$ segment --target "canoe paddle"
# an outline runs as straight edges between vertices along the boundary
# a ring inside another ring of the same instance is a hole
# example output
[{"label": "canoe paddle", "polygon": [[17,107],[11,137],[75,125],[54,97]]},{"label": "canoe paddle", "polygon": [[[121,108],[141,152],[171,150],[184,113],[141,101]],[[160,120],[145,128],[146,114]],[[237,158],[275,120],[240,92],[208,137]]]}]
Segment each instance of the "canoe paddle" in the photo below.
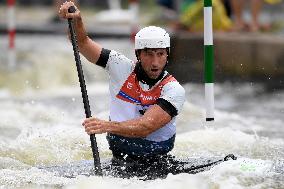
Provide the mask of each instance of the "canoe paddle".
[{"label": "canoe paddle", "polygon": [[[71,40],[73,48],[74,56],[75,58],[78,75],[81,90],[84,106],[86,117],[86,118],[90,118],[91,116],[91,112],[85,82],[81,63],[80,58],[75,32],[74,27],[74,23],[72,18],[68,18],[69,31],[71,35]],[[95,174],[98,175],[102,176],[102,172],[99,154],[96,139],[94,134],[91,134],[90,137],[91,145],[94,161]],[[69,13],[74,13],[76,10],[74,6],[70,6],[68,10]]]}]

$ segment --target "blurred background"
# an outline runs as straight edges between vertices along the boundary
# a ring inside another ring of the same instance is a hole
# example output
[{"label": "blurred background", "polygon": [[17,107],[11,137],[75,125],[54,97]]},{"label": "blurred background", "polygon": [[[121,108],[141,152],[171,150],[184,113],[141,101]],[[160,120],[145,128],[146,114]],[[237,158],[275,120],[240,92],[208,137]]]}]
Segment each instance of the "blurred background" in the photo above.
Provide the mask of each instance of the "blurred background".
[{"label": "blurred background", "polygon": [[[186,89],[186,102],[182,111],[177,120],[177,143],[172,153],[179,157],[222,156],[231,152],[240,157],[248,158],[254,165],[253,170],[262,169],[256,174],[250,174],[230,165],[226,165],[204,175],[190,176],[176,176],[165,180],[169,188],[177,187],[176,183],[182,183],[179,188],[201,188],[212,188],[212,186],[222,188],[256,188],[278,188],[283,188],[283,164],[284,154],[284,89],[284,0],[213,0],[214,53],[215,69],[215,121],[210,125],[204,122],[205,118],[203,46],[203,0],[75,0],[81,12],[89,36],[107,48],[116,50],[135,60],[133,37],[138,30],[144,26],[153,25],[164,27],[171,34],[171,60],[168,69]],[[84,159],[92,159],[88,137],[81,127],[81,122],[85,117],[72,47],[67,37],[67,21],[59,19],[57,15],[58,9],[63,0],[0,0],[0,184],[9,188],[22,187],[59,188],[80,181],[59,177],[44,173],[40,170],[30,169],[42,165],[50,165],[61,164]],[[109,107],[108,76],[103,69],[90,64],[85,58],[81,57],[92,114],[107,121]],[[121,182],[112,179],[100,180],[101,188],[109,188],[109,183],[114,184],[119,188],[148,188],[151,184],[127,181]],[[98,145],[102,159],[111,157],[104,135],[98,135]],[[157,188],[165,188],[164,182],[156,182]],[[88,180],[90,188],[99,180]],[[271,164],[275,165],[273,170],[267,171]],[[276,165],[278,161],[282,166]]]},{"label": "blurred background", "polygon": [[[228,81],[261,83],[271,89],[283,87],[284,66],[282,62],[284,55],[283,43],[284,27],[283,15],[284,3],[280,0],[254,0],[250,1],[224,0],[214,0],[213,6],[215,70],[216,82]],[[148,25],[158,25],[166,28],[171,34],[172,39],[171,64],[169,69],[181,83],[192,82],[203,83],[203,2],[196,0],[145,0],[141,1],[133,0],[112,0],[107,1],[93,0],[74,1],[80,7],[89,36],[95,39],[110,40],[121,40],[125,42],[132,39],[136,32],[142,27]],[[50,69],[56,65],[62,63],[64,68],[68,67],[63,62],[73,57],[64,56],[63,60],[54,61],[65,54],[55,49],[62,45],[63,50],[70,44],[65,41],[61,43],[56,39],[65,40],[67,28],[67,23],[57,17],[58,9],[63,0],[48,0],[40,1],[32,0],[6,1],[0,0],[0,14],[1,54],[0,58],[1,66],[0,86],[10,88],[15,91],[25,88],[24,78],[13,82],[14,87],[4,82],[4,78],[10,77],[17,72],[17,74],[25,72],[25,77],[31,77],[26,69],[34,69],[35,65],[41,66],[45,65]],[[37,56],[43,57],[43,53],[50,53],[47,59],[39,61]],[[44,40],[56,42],[60,44],[48,46]],[[66,72],[66,77],[62,77],[59,82],[66,82],[66,78],[70,73]],[[54,58],[52,66],[44,62]],[[133,53],[131,49],[128,53],[134,59]],[[52,75],[62,75],[53,71]],[[134,46],[129,43],[129,50]],[[42,50],[40,53],[33,50]],[[11,70],[6,73],[6,69]]]}]

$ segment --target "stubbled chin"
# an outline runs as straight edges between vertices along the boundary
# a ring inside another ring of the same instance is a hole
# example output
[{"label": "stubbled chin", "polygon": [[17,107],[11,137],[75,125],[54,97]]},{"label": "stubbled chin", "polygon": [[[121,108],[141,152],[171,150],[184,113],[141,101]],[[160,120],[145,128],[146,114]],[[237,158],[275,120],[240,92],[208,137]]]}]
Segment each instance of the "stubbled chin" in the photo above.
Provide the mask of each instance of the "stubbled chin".
[{"label": "stubbled chin", "polygon": [[148,76],[152,79],[157,79],[158,77],[161,73],[162,72],[152,72],[152,70]]}]

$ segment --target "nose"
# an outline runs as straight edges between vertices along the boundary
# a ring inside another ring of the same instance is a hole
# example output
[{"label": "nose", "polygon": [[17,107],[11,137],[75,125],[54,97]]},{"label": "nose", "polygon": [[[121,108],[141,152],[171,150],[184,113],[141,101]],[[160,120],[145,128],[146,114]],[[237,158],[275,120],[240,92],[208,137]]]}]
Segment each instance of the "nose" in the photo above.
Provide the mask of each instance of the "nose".
[{"label": "nose", "polygon": [[156,67],[159,66],[159,62],[160,58],[157,54],[154,54],[152,58],[152,66]]}]

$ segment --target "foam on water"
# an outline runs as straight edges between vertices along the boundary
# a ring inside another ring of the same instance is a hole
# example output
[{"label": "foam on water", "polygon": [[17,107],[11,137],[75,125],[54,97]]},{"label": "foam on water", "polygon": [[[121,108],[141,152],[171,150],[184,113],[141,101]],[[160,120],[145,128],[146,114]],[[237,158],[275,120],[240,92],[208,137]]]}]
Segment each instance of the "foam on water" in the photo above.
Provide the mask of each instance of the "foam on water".
[{"label": "foam on water", "polygon": [[[144,181],[136,179],[125,179],[93,176],[87,177],[80,175],[75,178],[67,178],[36,168],[41,166],[60,165],[81,160],[92,160],[89,136],[85,133],[81,124],[85,116],[72,53],[72,49],[65,38],[52,36],[46,38],[35,36],[32,41],[29,37],[19,37],[17,43],[25,45],[18,47],[18,58],[25,67],[14,73],[0,73],[0,85],[4,88],[0,88],[0,188],[80,188],[98,188],[107,189],[114,186],[118,188],[169,188],[196,188],[200,189],[215,188],[283,188],[284,146],[283,116],[284,107],[282,102],[284,97],[283,91],[272,94],[265,94],[262,87],[250,84],[228,84],[216,85],[216,102],[215,121],[211,123],[205,123],[204,97],[199,94],[204,94],[204,85],[186,84],[187,100],[182,111],[177,120],[177,132],[175,147],[171,153],[179,158],[196,157],[223,157],[227,154],[232,153],[238,156],[238,160],[225,162],[214,167],[211,170],[193,175],[186,174],[170,175],[164,180]],[[89,95],[91,108],[93,115],[106,120],[108,119],[109,99],[107,77],[101,68],[96,68],[91,64],[85,64],[85,59],[82,59]],[[104,46],[114,49],[123,49],[122,54],[129,54],[129,42],[121,41],[103,40]],[[104,135],[96,135],[101,158],[111,158],[111,153]],[[94,84],[93,80],[100,81]],[[43,45],[38,45],[40,41]]]},{"label": "foam on water", "polygon": [[243,158],[236,161],[229,161],[221,164],[214,167],[210,170],[206,172],[199,173],[195,175],[182,174],[176,175],[169,175],[166,179],[162,180],[158,179],[153,181],[148,181],[146,182],[134,179],[127,180],[114,178],[108,178],[92,177],[79,179],[75,185],[68,186],[65,188],[71,189],[84,188],[88,189],[89,188],[108,188],[114,185],[118,188],[123,188],[127,189],[134,188],[153,188],[154,185],[156,189],[157,188],[164,188],[168,189],[173,188],[181,189],[188,188],[198,189],[217,188],[223,189],[228,188],[242,188],[246,187],[253,188],[259,188],[269,186],[273,186],[273,182],[267,178],[272,178],[276,174],[271,171],[272,161],[254,160],[246,158]]},{"label": "foam on water", "polygon": [[[93,159],[89,145],[89,139],[78,122],[77,117],[72,120],[72,116],[64,116],[59,113],[62,111],[54,106],[48,107],[39,104],[37,105],[28,104],[22,105],[15,102],[6,102],[6,105],[2,102],[12,113],[1,114],[8,118],[4,121],[8,122],[21,132],[18,136],[5,142],[2,141],[0,147],[0,165],[2,165],[0,172],[0,185],[12,187],[34,187],[39,185],[43,187],[51,187],[64,186],[67,188],[108,188],[114,185],[118,188],[150,188],[154,186],[158,188],[213,188],[242,188],[247,185],[251,186],[260,180],[264,181],[258,185],[259,187],[268,186],[272,186],[273,175],[277,173],[269,172],[272,162],[270,158],[278,159],[284,155],[279,153],[283,148],[283,141],[276,143],[269,139],[264,137],[260,137],[227,127],[215,125],[215,128],[205,128],[177,134],[175,149],[171,153],[181,158],[188,157],[205,157],[218,156],[230,153],[234,153],[241,157],[247,157],[236,161],[231,161],[218,165],[209,171],[195,175],[182,174],[178,175],[170,175],[164,180],[149,181],[145,182],[134,179],[126,180],[115,178],[106,177],[102,178],[94,176],[89,177],[79,176],[73,179],[63,178],[36,168],[35,166],[44,165],[56,165],[84,159]],[[112,157],[104,135],[97,135],[98,144],[100,152],[101,158]],[[189,106],[191,111],[196,113],[196,118],[203,115],[198,113],[201,109],[200,106],[194,109],[195,105],[189,104],[185,107],[185,112]],[[234,122],[236,117],[229,114],[225,114],[228,120]],[[183,127],[191,127],[190,123],[179,126]],[[13,115],[17,115],[17,119],[11,119]],[[48,121],[42,118],[49,116]],[[181,116],[180,119],[184,121],[185,117]],[[41,114],[41,118],[34,118]],[[0,125],[2,129],[3,124],[2,120]],[[22,112],[27,112],[26,117]],[[61,115],[58,117],[50,115]],[[15,107],[12,111],[10,107]],[[240,115],[239,119],[244,119]],[[267,180],[262,178],[272,178]],[[245,164],[242,162],[250,162]]]},{"label": "foam on water", "polygon": [[[118,188],[149,188],[153,186],[160,188],[242,188],[247,186],[251,188],[272,187],[281,188],[282,184],[277,184],[282,178],[283,173],[279,172],[281,168],[272,169],[272,164],[284,157],[283,139],[259,136],[257,128],[266,129],[253,117],[244,117],[240,114],[223,111],[216,111],[216,122],[209,124],[204,121],[204,110],[201,106],[186,102],[183,110],[178,119],[178,132],[175,147],[171,153],[179,158],[194,157],[222,157],[226,154],[233,153],[240,158],[236,161],[231,161],[223,163],[206,172],[190,175],[186,174],[170,175],[165,180],[145,181],[134,179],[125,180],[117,178],[93,176],[89,177],[81,176],[71,179],[66,178],[35,168],[39,166],[59,165],[85,159],[92,160],[89,138],[85,133],[81,125],[84,115],[80,115],[75,111],[70,111],[68,106],[58,106],[58,103],[46,104],[46,100],[60,102],[70,98],[80,99],[80,93],[76,88],[65,88],[47,93],[36,90],[28,92],[21,97],[3,95],[0,102],[1,106],[0,113],[0,131],[10,130],[10,134],[1,132],[0,152],[0,163],[1,167],[0,174],[0,185],[7,187],[43,187],[90,188],[108,188],[114,185]],[[101,98],[107,101],[109,97],[107,93],[107,84],[89,85],[89,96],[95,99]],[[111,153],[104,135],[96,135],[101,158],[111,158]],[[103,119],[107,119],[109,107],[97,106],[98,110],[96,115]],[[74,107],[82,108],[80,100],[74,100]],[[280,178],[274,175],[280,174]]]}]

